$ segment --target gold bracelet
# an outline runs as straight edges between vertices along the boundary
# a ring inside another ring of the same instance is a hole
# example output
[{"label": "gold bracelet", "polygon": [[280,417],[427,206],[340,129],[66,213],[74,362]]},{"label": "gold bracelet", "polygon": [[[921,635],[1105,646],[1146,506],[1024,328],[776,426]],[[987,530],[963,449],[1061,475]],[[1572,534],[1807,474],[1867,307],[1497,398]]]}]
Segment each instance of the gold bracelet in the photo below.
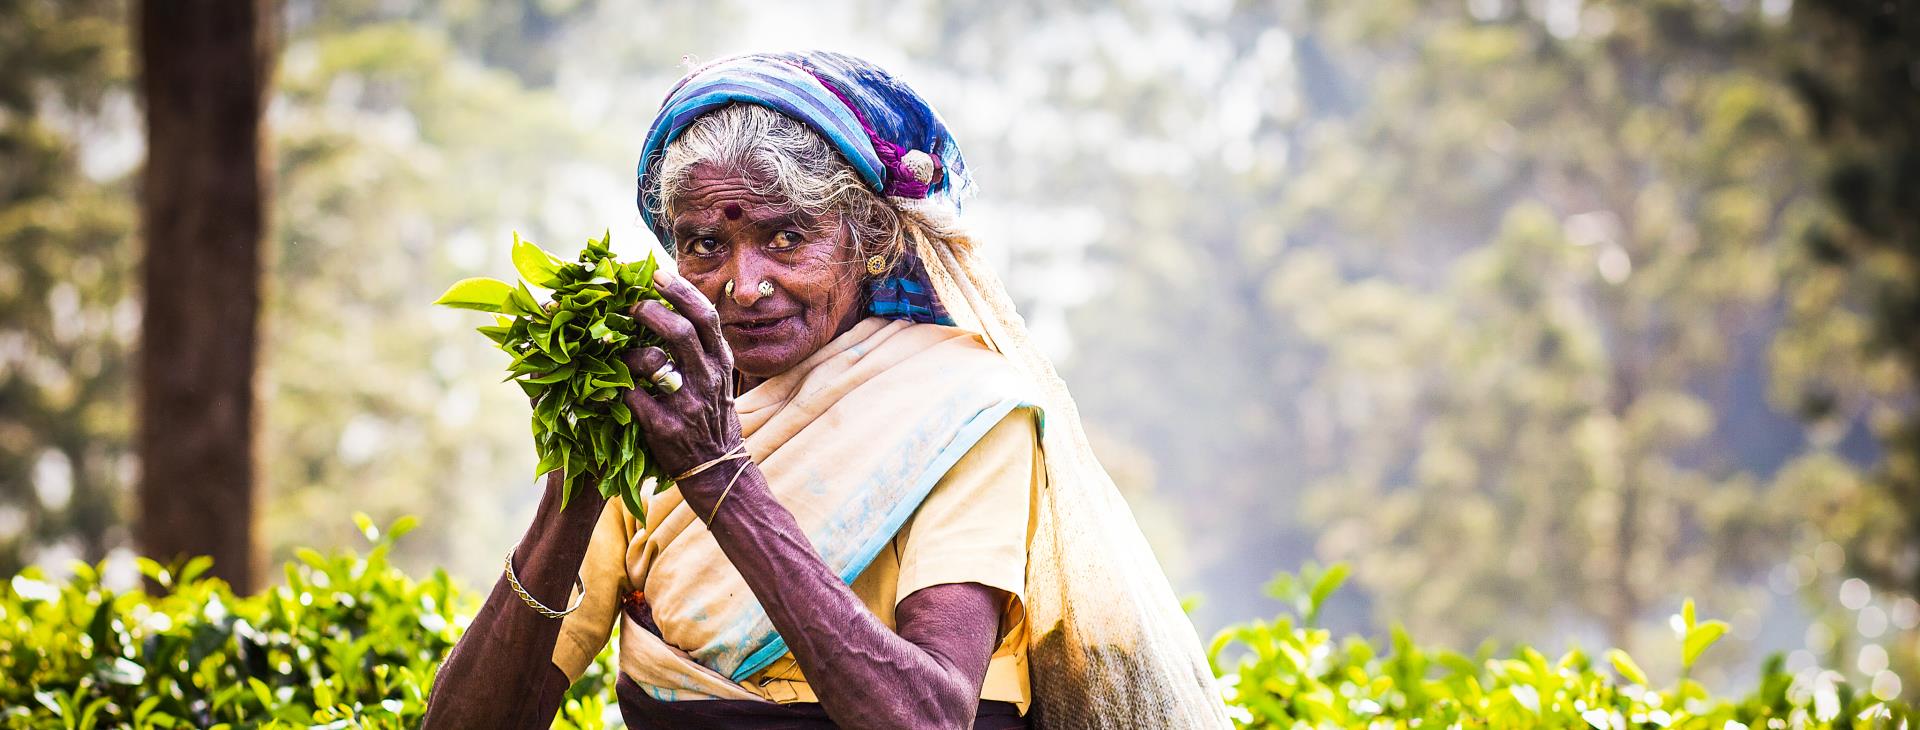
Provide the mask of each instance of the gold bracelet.
[{"label": "gold bracelet", "polygon": [[722,455],[714,459],[701,464],[673,477],[674,482],[682,481],[698,474],[728,460],[747,457],[746,447],[743,441],[735,447]]},{"label": "gold bracelet", "polygon": [[517,579],[512,566],[514,550],[510,549],[505,558],[505,575],[513,591],[531,608],[543,616],[555,619],[562,618],[578,609],[584,597],[584,586],[577,574],[574,586],[581,592],[574,599],[569,607],[562,611],[557,611],[549,608],[530,595]]},{"label": "gold bracelet", "polygon": [[752,459],[746,459],[736,472],[718,499],[708,519],[709,524],[717,518],[718,511],[731,490],[743,474],[747,467],[753,464]]}]

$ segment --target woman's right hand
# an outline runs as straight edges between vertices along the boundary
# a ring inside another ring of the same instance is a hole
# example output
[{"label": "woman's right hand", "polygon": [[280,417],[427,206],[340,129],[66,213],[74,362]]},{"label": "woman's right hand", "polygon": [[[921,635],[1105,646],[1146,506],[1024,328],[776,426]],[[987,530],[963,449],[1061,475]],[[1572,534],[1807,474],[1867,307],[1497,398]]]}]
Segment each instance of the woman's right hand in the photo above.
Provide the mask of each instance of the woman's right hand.
[{"label": "woman's right hand", "polygon": [[648,378],[670,362],[683,376],[681,388],[670,393],[644,388],[630,389],[623,398],[633,413],[649,453],[669,474],[678,474],[732,451],[742,443],[741,429],[733,401],[733,356],[720,332],[717,311],[686,279],[665,271],[655,273],[655,285],[672,308],[651,299],[632,308],[634,318],[664,340],[665,348],[650,347],[629,351],[622,356],[637,381]]}]

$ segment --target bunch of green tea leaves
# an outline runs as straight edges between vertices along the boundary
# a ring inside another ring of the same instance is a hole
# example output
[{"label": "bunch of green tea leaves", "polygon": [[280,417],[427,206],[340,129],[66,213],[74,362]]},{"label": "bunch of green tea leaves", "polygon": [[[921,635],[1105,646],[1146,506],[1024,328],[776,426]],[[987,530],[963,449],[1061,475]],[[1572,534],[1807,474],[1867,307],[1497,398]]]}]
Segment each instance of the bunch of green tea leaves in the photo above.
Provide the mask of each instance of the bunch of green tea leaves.
[{"label": "bunch of green tea leaves", "polygon": [[[536,473],[543,476],[558,468],[564,472],[563,507],[582,477],[597,479],[600,492],[608,498],[618,494],[636,518],[645,519],[640,490],[650,476],[657,492],[671,485],[670,479],[646,456],[629,409],[620,399],[620,389],[636,387],[635,378],[619,355],[629,349],[659,344],[658,338],[627,315],[634,305],[646,299],[661,300],[652,283],[657,264],[653,256],[636,263],[621,263],[610,254],[610,233],[588,243],[575,263],[565,262],[515,234],[511,258],[523,281],[515,285],[485,277],[457,281],[435,304],[495,313],[496,324],[477,328],[512,357],[507,380],[514,380],[533,401],[532,430],[539,459]],[[552,292],[544,304],[529,286]]]}]

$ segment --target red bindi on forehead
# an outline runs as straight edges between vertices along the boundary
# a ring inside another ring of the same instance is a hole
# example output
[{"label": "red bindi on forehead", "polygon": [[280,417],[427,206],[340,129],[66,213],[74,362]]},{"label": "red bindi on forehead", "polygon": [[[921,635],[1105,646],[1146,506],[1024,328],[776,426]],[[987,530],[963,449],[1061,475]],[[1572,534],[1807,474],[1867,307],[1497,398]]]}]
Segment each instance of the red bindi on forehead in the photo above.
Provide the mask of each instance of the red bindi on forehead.
[{"label": "red bindi on forehead", "polygon": [[742,214],[742,208],[736,203],[729,203],[724,206],[723,212],[728,220],[738,220]]}]

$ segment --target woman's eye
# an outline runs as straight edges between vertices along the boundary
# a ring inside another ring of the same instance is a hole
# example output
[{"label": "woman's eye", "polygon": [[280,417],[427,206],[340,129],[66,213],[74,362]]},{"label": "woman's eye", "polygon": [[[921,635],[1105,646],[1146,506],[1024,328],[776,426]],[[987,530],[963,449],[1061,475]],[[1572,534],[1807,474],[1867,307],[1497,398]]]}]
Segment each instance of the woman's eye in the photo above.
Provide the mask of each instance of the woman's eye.
[{"label": "woman's eye", "polygon": [[718,251],[719,247],[718,243],[714,238],[708,237],[703,237],[694,239],[685,245],[683,249],[695,255],[703,256],[710,255]]},{"label": "woman's eye", "polygon": [[800,233],[788,230],[790,231],[781,231],[774,239],[769,248],[781,249],[792,248],[800,245],[804,241],[804,237]]}]

